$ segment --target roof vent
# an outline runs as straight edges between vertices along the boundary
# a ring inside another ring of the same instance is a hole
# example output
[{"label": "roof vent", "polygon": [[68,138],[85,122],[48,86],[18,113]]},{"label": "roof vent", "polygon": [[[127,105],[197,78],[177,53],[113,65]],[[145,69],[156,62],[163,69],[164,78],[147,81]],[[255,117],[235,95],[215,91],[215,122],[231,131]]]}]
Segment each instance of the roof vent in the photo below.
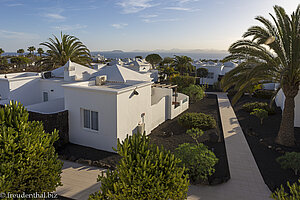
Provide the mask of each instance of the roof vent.
[{"label": "roof vent", "polygon": [[42,72],[41,75],[42,79],[47,79],[52,78],[52,72],[50,71],[46,71],[48,72]]},{"label": "roof vent", "polygon": [[95,81],[95,85],[100,86],[100,85],[104,85],[107,79],[107,76],[105,75],[101,75],[103,76],[97,76]]}]

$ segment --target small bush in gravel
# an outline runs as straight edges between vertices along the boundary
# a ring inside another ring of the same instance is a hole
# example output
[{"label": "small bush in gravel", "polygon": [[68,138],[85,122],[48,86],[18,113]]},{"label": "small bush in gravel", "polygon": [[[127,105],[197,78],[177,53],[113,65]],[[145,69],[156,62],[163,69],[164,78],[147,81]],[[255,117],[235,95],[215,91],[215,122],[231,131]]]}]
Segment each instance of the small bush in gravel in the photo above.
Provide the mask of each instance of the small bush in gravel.
[{"label": "small bush in gravel", "polygon": [[189,129],[185,132],[195,140],[197,144],[199,144],[198,140],[196,140],[204,134],[204,133],[201,129],[197,128],[191,128],[193,129]]},{"label": "small bush in gravel", "polygon": [[205,145],[201,143],[197,144],[187,143],[185,143],[178,146],[175,151],[175,156],[180,159],[182,160],[182,161],[181,165],[186,167],[191,181],[195,183],[202,181],[208,180],[208,176],[212,175],[215,171],[214,167],[218,160],[213,152],[208,149]]},{"label": "small bush in gravel", "polygon": [[248,102],[250,103],[245,103],[242,107],[245,111],[250,113],[253,112],[254,109],[263,109],[267,111],[269,115],[274,114],[275,114],[275,112],[274,108],[269,108],[271,107],[267,104],[269,103],[263,102]]},{"label": "small bush in gravel", "polygon": [[216,122],[214,118],[210,115],[207,115],[203,113],[185,113],[179,117],[178,122],[179,124],[187,128],[199,128],[203,130],[206,130],[211,129],[216,127]]},{"label": "small bush in gravel", "polygon": [[268,111],[267,111],[263,109],[255,109],[249,114],[252,115],[253,115],[260,119],[261,126],[263,124],[263,120],[268,117]]},{"label": "small bush in gravel", "polygon": [[185,168],[179,166],[181,161],[172,154],[171,152],[150,143],[149,138],[144,134],[142,135],[138,133],[131,136],[127,136],[122,143],[118,139],[117,152],[122,158],[114,171],[109,170],[98,177],[98,181],[101,181],[100,191],[90,195],[89,199],[94,200],[107,199],[105,200],[142,199],[155,199],[159,200],[172,199],[177,200],[186,199],[189,183],[188,176],[184,174]]},{"label": "small bush in gravel", "polygon": [[286,152],[285,155],[278,157],[276,160],[281,166],[284,169],[290,169],[294,170],[295,175],[297,175],[299,170],[300,170],[300,153],[298,152]]},{"label": "small bush in gravel", "polygon": [[291,186],[289,182],[287,182],[287,185],[289,189],[289,193],[285,192],[284,188],[281,184],[281,188],[276,190],[273,194],[272,192],[271,198],[273,198],[275,200],[299,200],[300,198],[300,178],[298,181],[299,184],[295,183],[294,182]]}]

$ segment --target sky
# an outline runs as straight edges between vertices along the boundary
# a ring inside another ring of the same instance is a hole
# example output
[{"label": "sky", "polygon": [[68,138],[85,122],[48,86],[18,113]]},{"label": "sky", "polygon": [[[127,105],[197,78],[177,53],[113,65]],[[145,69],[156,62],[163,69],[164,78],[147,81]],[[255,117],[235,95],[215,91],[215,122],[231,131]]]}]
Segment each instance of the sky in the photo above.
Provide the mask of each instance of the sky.
[{"label": "sky", "polygon": [[127,51],[142,50],[147,51],[161,49],[167,50],[172,49],[204,49],[227,50],[230,44],[241,38],[241,36],[250,26],[258,24],[254,19],[258,14],[269,18],[269,12],[273,13],[273,5],[283,6],[290,15],[296,8],[300,0],[0,0],[0,47],[7,52],[15,52],[21,48],[26,50],[28,46],[43,47],[38,45],[54,35],[60,36],[60,32],[76,36],[92,51],[120,50]]}]

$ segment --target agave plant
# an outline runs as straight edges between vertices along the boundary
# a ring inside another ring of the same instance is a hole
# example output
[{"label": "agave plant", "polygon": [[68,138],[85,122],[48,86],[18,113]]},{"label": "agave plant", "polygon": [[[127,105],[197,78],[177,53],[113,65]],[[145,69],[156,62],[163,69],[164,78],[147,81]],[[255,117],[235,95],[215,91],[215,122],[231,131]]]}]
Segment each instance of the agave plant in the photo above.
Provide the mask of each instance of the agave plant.
[{"label": "agave plant", "polygon": [[270,15],[274,23],[267,19],[261,16],[255,17],[263,26],[252,26],[245,32],[242,39],[232,44],[229,49],[230,55],[223,60],[228,61],[237,59],[241,59],[242,63],[223,77],[221,83],[225,91],[232,87],[238,91],[233,100],[233,104],[250,88],[259,83],[279,83],[279,87],[272,99],[272,102],[278,92],[281,88],[286,98],[283,112],[282,119],[276,142],[282,145],[289,146],[293,146],[295,141],[294,134],[294,118],[295,98],[299,91],[300,75],[300,4],[290,17],[281,6],[274,6],[275,16],[271,14]]},{"label": "agave plant", "polygon": [[89,50],[77,37],[61,33],[61,40],[60,40],[54,35],[53,34],[54,39],[50,38],[48,42],[41,43],[40,45],[46,46],[46,47],[50,49],[45,52],[46,56],[41,60],[42,64],[48,66],[53,67],[53,68],[62,66],[69,60],[70,60],[79,64],[85,65],[87,66],[90,64],[91,60],[90,52]]}]

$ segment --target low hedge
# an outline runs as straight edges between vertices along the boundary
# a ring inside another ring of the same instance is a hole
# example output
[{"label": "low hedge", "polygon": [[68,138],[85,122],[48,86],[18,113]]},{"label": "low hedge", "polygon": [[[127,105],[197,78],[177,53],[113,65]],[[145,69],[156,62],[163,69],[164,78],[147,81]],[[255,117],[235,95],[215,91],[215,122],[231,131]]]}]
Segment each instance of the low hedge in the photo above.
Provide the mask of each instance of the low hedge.
[{"label": "low hedge", "polygon": [[207,115],[203,113],[185,113],[179,117],[178,122],[179,124],[189,129],[192,128],[199,128],[203,130],[206,130],[211,129],[216,127],[216,122],[214,118],[210,115]]},{"label": "low hedge", "polygon": [[245,103],[242,107],[245,111],[250,113],[253,112],[254,109],[263,109],[267,111],[268,111],[269,116],[270,115],[275,114],[276,112],[274,108],[270,108],[268,104],[269,103],[263,102],[248,102],[250,103]]},{"label": "low hedge", "polygon": [[266,90],[258,90],[254,92],[253,96],[257,98],[266,99],[272,99],[270,98],[274,95],[274,91]]}]

